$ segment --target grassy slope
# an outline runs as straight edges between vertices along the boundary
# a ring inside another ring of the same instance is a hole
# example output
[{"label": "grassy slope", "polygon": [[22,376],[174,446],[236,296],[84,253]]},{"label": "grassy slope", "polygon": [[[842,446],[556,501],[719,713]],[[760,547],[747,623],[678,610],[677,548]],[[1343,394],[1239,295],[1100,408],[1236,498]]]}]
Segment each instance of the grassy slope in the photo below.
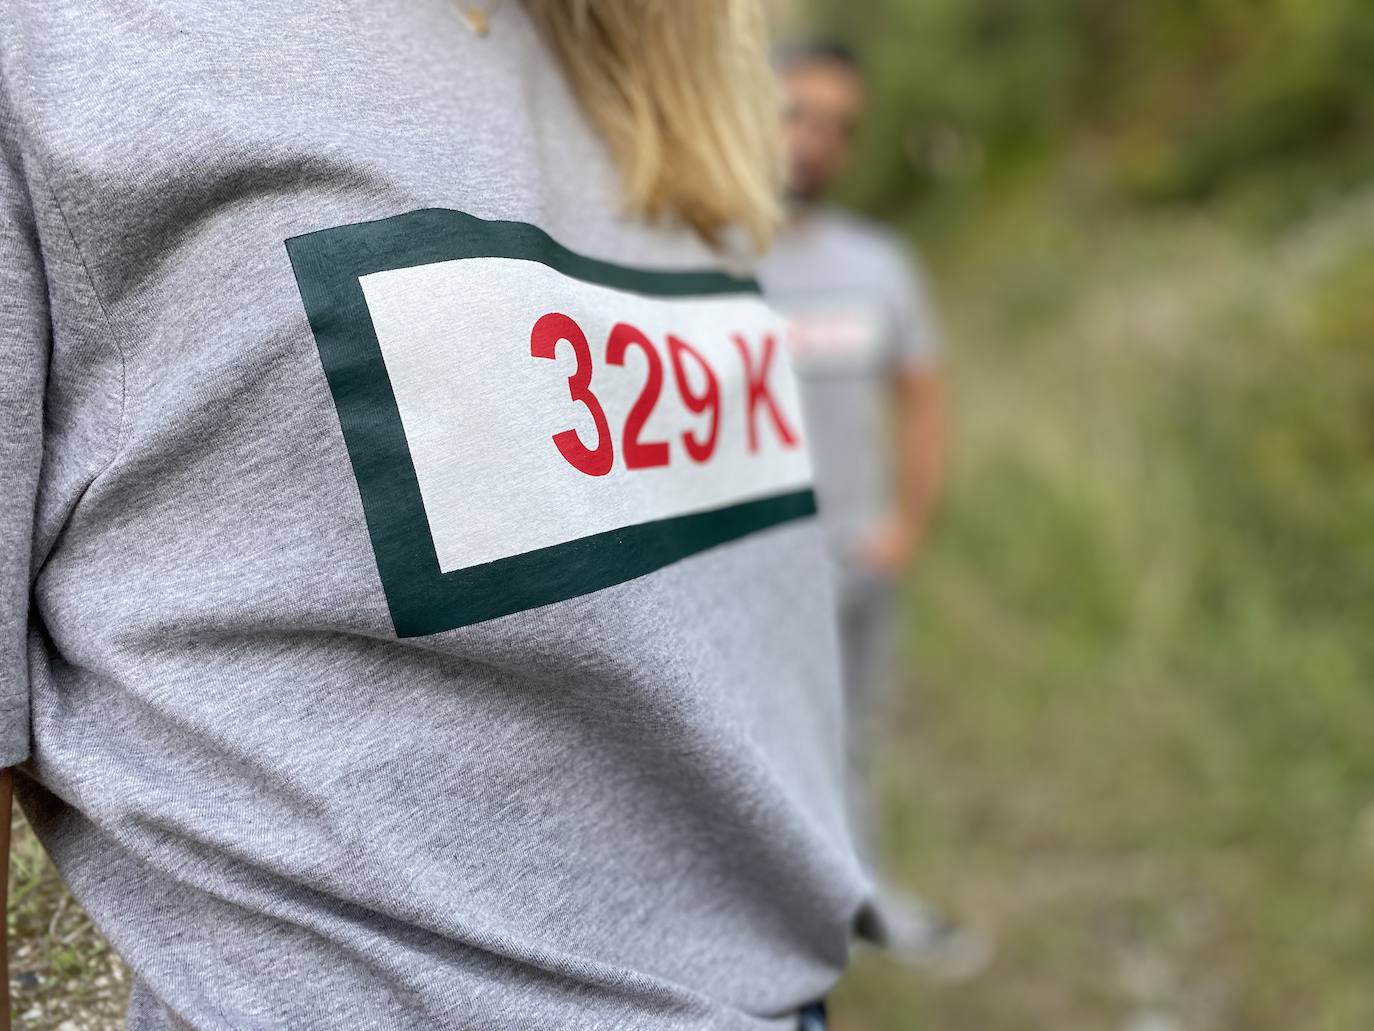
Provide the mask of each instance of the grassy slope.
[{"label": "grassy slope", "polygon": [[[942,527],[914,594],[913,648],[923,679],[901,699],[894,721],[899,737],[884,766],[900,876],[995,928],[1003,946],[995,967],[978,986],[935,989],[868,957],[839,993],[840,1031],[1110,1029],[1154,1012],[1190,1029],[1374,1028],[1374,676],[1374,591],[1374,390],[1366,351],[1374,326],[1374,194],[1341,205],[1263,240],[1198,216],[1144,217],[1051,191],[1027,195],[987,212],[938,260],[959,394],[957,468]],[[19,1027],[112,1028],[123,986],[113,965],[21,828],[11,890]]]},{"label": "grassy slope", "polygon": [[1339,202],[1276,235],[1260,236],[1205,215],[1118,211],[1060,187],[1039,187],[988,211],[938,260],[959,400],[956,472],[940,531],[913,591],[911,647],[920,678],[900,698],[884,774],[901,877],[994,928],[1003,946],[993,970],[975,987],[934,988],[869,956],[840,991],[841,1031],[1146,1028],[1367,1029],[1374,1020],[1374,504],[1374,193]]},{"label": "grassy slope", "polygon": [[125,969],[70,896],[16,806],[10,869],[8,923],[13,1024],[16,1031],[112,1031],[123,1026],[123,1012],[128,989]]}]

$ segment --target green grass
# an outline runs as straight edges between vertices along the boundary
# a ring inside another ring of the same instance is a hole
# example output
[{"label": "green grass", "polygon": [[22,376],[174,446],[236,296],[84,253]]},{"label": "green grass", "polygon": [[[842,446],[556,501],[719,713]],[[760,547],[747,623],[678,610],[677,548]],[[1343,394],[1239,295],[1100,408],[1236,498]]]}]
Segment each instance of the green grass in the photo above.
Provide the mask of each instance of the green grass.
[{"label": "green grass", "polygon": [[937,258],[958,396],[955,474],[939,530],[911,593],[911,681],[898,702],[882,777],[895,839],[894,867],[903,882],[958,907],[999,936],[1001,954],[975,986],[933,987],[871,956],[863,959],[838,995],[842,1029],[1122,1029],[1150,1015],[1184,1029],[1363,1029],[1374,1026],[1374,509],[1374,194],[1332,203],[1303,222],[1266,235],[1198,211],[1143,214],[1043,183],[988,209]]},{"label": "green grass", "polygon": [[[986,206],[936,255],[957,391],[956,463],[941,523],[912,591],[911,682],[897,701],[882,776],[898,878],[995,932],[1001,947],[992,969],[974,985],[937,987],[866,954],[836,996],[838,1031],[1124,1031],[1151,1014],[1187,1031],[1365,1031],[1374,1021],[1374,498],[1374,193],[1335,203],[1274,234],[1199,212],[1144,212],[1112,206],[1067,174]],[[124,988],[120,970],[63,891],[21,824],[11,882],[18,1027],[114,1028]]]},{"label": "green grass", "polygon": [[126,970],[66,890],[46,854],[16,807],[13,821],[7,923],[10,945],[10,967],[13,1026],[20,1031],[112,1031],[123,1026],[123,1013],[128,991]]}]

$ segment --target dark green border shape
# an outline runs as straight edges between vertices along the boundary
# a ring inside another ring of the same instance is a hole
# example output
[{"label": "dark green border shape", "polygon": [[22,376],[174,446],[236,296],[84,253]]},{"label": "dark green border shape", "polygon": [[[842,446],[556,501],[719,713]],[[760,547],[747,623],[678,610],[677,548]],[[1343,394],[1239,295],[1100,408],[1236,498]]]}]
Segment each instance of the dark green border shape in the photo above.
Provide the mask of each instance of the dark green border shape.
[{"label": "dark green border shape", "polygon": [[433,634],[589,593],[633,579],[708,548],[784,522],[815,514],[815,497],[810,489],[749,501],[719,509],[638,524],[447,573],[440,570],[403,425],[359,279],[371,273],[466,258],[494,256],[535,261],[579,280],[641,294],[674,297],[759,292],[756,282],[715,271],[662,271],[631,268],[585,257],[563,247],[537,227],[525,223],[485,220],[451,209],[421,209],[383,219],[325,229],[284,241],[333,398],[359,490],[380,577],[398,638]]}]

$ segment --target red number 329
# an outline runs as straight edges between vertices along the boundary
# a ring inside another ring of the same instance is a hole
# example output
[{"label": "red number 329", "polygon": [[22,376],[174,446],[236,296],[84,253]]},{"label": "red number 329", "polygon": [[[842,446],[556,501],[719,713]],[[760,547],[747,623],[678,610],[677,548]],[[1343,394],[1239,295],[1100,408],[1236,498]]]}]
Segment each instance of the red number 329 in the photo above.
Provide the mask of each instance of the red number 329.
[{"label": "red number 329", "polygon": [[[591,387],[594,364],[589,342],[579,324],[566,314],[552,312],[540,317],[531,330],[530,353],[535,358],[554,359],[559,344],[566,341],[572,348],[577,366],[567,380],[570,399],[588,409],[596,431],[595,447],[588,447],[573,428],[552,435],[554,446],[574,468],[590,476],[604,476],[612,470],[615,448],[607,415]],[[613,326],[606,342],[605,363],[623,367],[630,348],[641,351],[648,365],[644,384],[626,418],[621,437],[621,451],[626,469],[654,468],[671,464],[671,442],[641,440],[642,431],[662,393],[664,374],[662,357],[652,341],[638,328],[624,321]],[[690,414],[706,417],[704,431],[685,430],[678,437],[690,461],[703,464],[714,454],[719,436],[722,391],[715,370],[701,353],[685,341],[669,333],[667,345],[676,390]],[[746,398],[747,449],[753,453],[759,449],[757,417],[761,412],[769,417],[783,446],[791,448],[799,442],[796,434],[787,423],[766,383],[775,350],[774,336],[765,335],[761,355],[755,358],[742,335],[736,334],[731,337],[741,359]],[[694,390],[687,376],[687,360],[696,366],[706,382],[703,390]]]}]

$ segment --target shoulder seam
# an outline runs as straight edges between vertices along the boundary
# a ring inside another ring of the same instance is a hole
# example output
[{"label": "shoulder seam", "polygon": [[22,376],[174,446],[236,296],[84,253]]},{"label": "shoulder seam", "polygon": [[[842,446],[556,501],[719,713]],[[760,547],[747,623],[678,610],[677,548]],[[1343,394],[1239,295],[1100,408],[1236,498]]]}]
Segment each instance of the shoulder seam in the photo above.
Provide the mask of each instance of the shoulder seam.
[{"label": "shoulder seam", "polygon": [[87,487],[101,476],[113,463],[124,445],[127,426],[128,392],[128,365],[127,354],[109,309],[96,283],[88,262],[77,238],[48,169],[36,157],[44,180],[43,186],[60,218],[75,257],[81,268],[84,278],[104,322],[106,330],[120,360],[120,400],[118,426],[114,441],[108,457],[94,470],[88,482]]},{"label": "shoulder seam", "polygon": [[[128,354],[109,308],[102,295],[57,189],[55,178],[39,147],[24,145],[29,134],[19,120],[17,109],[12,109],[13,124],[18,136],[16,142],[23,160],[31,166],[32,171],[27,177],[31,204],[37,230],[38,201],[33,187],[39,186],[57,214],[83,278],[103,322],[105,333],[119,358],[120,370],[120,397],[117,429],[108,455],[92,469],[82,493],[110,468],[123,447],[128,427]],[[35,184],[34,179],[40,179],[42,184]]]}]

